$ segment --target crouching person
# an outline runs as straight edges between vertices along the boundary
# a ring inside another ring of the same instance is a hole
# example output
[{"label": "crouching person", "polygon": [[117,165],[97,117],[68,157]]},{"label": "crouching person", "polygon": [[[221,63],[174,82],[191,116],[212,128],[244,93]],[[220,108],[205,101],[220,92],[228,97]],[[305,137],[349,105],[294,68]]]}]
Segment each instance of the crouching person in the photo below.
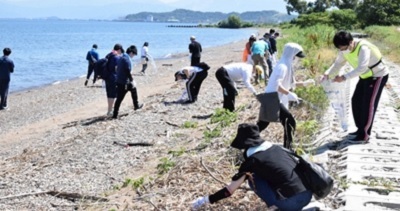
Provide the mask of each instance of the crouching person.
[{"label": "crouching person", "polygon": [[310,202],[312,197],[312,192],[306,188],[299,176],[301,172],[298,172],[297,163],[292,157],[279,146],[263,140],[259,135],[258,125],[253,124],[239,124],[237,135],[233,141],[231,146],[237,149],[244,150],[244,161],[241,165],[237,174],[233,176],[231,183],[227,186],[213,194],[199,198],[193,202],[192,207],[195,211],[208,203],[215,203],[220,200],[231,196],[240,186],[246,179],[253,191],[266,203],[268,207],[275,207],[282,211],[295,211],[300,210]]},{"label": "crouching person", "polygon": [[[252,77],[253,65],[245,63],[230,63],[232,64],[225,65],[220,68],[216,71],[216,77],[220,84],[223,90],[223,108],[228,110],[232,112],[235,110],[235,98],[238,93],[236,87],[235,81],[243,81],[246,87],[256,96],[256,89],[252,86],[250,81]],[[260,69],[262,67],[256,66]]]},{"label": "crouching person", "polygon": [[127,92],[130,91],[133,102],[134,110],[142,109],[143,104],[139,104],[137,92],[136,85],[131,74],[132,67],[130,59],[137,55],[137,50],[136,46],[132,45],[127,50],[118,61],[117,70],[117,77],[116,81],[117,91],[117,98],[114,107],[113,118],[117,118],[120,106]]},{"label": "crouching person", "polygon": [[193,103],[197,101],[197,97],[199,93],[200,88],[203,81],[208,75],[208,71],[210,68],[206,63],[202,62],[194,66],[188,66],[183,68],[175,73],[175,81],[182,80],[187,80],[186,83],[186,89],[185,91],[187,94],[188,99],[184,100],[183,101],[181,96],[182,103],[186,104]]}]

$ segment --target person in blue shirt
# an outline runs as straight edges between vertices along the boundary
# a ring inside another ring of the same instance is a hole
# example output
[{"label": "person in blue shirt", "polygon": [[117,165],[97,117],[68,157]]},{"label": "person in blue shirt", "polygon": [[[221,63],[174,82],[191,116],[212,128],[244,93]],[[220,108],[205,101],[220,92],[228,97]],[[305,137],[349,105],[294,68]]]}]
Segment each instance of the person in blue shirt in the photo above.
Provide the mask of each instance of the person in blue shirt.
[{"label": "person in blue shirt", "polygon": [[121,44],[115,44],[113,50],[109,53],[106,56],[107,60],[106,69],[107,69],[106,73],[102,76],[105,83],[105,84],[108,106],[107,116],[112,116],[113,114],[113,108],[115,100],[117,96],[116,85],[116,73],[118,60],[122,57],[121,56],[124,52],[124,50]]},{"label": "person in blue shirt", "polygon": [[[264,73],[264,80],[267,80],[268,74],[268,69],[267,65],[266,56],[268,59],[269,49],[268,43],[267,43],[263,40],[258,40],[252,44],[251,50],[253,63],[254,67],[257,65],[258,65],[262,66]],[[256,72],[256,76],[255,81],[257,85],[258,83],[258,75]]]},{"label": "person in blue shirt", "polygon": [[136,85],[133,78],[131,74],[132,67],[131,60],[133,57],[137,55],[137,49],[135,45],[131,45],[118,61],[117,70],[116,84],[117,94],[117,98],[114,107],[113,118],[117,118],[120,106],[127,92],[131,92],[132,102],[133,100],[134,111],[142,108],[144,104],[139,104],[138,99]]},{"label": "person in blue shirt", "polygon": [[[89,79],[92,73],[93,71],[94,73],[94,68],[95,62],[99,60],[99,55],[96,50],[97,50],[98,47],[97,44],[93,44],[92,48],[91,50],[87,52],[86,60],[88,61],[88,67],[86,80],[84,84],[86,87]],[[94,74],[93,80],[93,84],[96,82],[97,76],[95,72]]]},{"label": "person in blue shirt", "polygon": [[14,71],[14,65],[13,61],[9,58],[10,53],[11,55],[11,49],[9,48],[4,48],[3,51],[3,55],[0,59],[0,110],[8,109],[7,100],[11,75]]}]

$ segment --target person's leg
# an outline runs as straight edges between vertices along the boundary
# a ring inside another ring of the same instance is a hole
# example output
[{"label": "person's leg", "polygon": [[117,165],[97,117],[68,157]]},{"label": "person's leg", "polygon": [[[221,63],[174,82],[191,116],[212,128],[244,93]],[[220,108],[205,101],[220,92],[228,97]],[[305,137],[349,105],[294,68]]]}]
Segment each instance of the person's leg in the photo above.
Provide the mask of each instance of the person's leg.
[{"label": "person's leg", "polygon": [[232,112],[236,108],[234,107],[235,103],[235,95],[236,89],[235,91],[234,83],[230,78],[226,70],[222,67],[216,71],[216,77],[220,84],[223,90],[223,100],[224,98],[223,104],[223,108],[228,110]]},{"label": "person's leg", "polygon": [[145,73],[146,68],[147,70],[148,64],[147,63],[142,65],[142,69],[141,72],[144,73]]},{"label": "person's leg", "polygon": [[117,118],[120,106],[127,92],[127,91],[124,84],[117,84],[117,89],[116,87],[117,93],[117,98],[115,102],[113,114],[113,118]]},{"label": "person's leg", "polygon": [[91,75],[93,71],[94,65],[90,63],[88,64],[87,75],[85,83],[85,87],[87,85],[88,81],[89,80]]},{"label": "person's leg", "polygon": [[267,181],[266,181],[254,174],[253,173],[253,177],[254,185],[253,182],[250,180],[248,180],[248,183],[250,187],[257,195],[259,197],[266,203],[268,207],[270,207],[276,204],[277,199],[277,195],[270,186]]},{"label": "person's leg", "polygon": [[262,131],[268,127],[269,123],[270,122],[262,121],[261,120],[257,122],[257,126],[259,127],[259,131],[261,134],[261,130]]},{"label": "person's leg", "polygon": [[365,84],[364,87],[364,93],[363,100],[360,104],[364,106],[361,111],[360,122],[359,120],[360,131],[358,135],[353,139],[358,140],[368,140],[371,130],[373,123],[376,110],[378,106],[381,94],[384,87],[387,81],[388,75],[384,77],[364,79]]},{"label": "person's leg", "polygon": [[365,85],[364,80],[360,79],[357,84],[355,88],[355,90],[351,99],[351,102],[353,117],[355,125],[357,128],[356,134],[357,132],[357,134],[361,133],[362,128],[360,122],[362,113],[361,112],[364,105],[362,103],[364,93],[363,92],[364,88],[363,88]]},{"label": "person's leg", "polygon": [[208,75],[208,71],[202,71],[198,73],[197,72],[196,81],[195,79],[193,83],[194,89],[192,95],[193,93],[193,102],[197,101],[197,97],[199,93],[202,83],[204,80]]},{"label": "person's leg", "polygon": [[9,83],[9,80],[0,80],[0,109],[5,109],[3,108],[7,107],[7,99]]},{"label": "person's leg", "polygon": [[142,108],[143,104],[139,104],[138,99],[137,89],[135,86],[131,91],[130,89],[131,95],[131,97],[133,102],[134,110],[138,110],[138,109]]},{"label": "person's leg", "polygon": [[280,121],[281,123],[284,128],[284,142],[283,146],[286,148],[290,150],[293,140],[294,133],[296,128],[296,124],[295,120],[293,116],[286,107],[282,104],[280,104],[280,117],[279,115]]},{"label": "person's leg", "polygon": [[271,76],[273,69],[273,68],[272,64],[271,59],[267,59],[267,61],[269,73],[268,75]]},{"label": "person's leg", "polygon": [[117,96],[116,84],[114,80],[105,80],[106,89],[107,97],[108,107],[107,114],[110,114],[112,111],[114,104],[115,100]]}]

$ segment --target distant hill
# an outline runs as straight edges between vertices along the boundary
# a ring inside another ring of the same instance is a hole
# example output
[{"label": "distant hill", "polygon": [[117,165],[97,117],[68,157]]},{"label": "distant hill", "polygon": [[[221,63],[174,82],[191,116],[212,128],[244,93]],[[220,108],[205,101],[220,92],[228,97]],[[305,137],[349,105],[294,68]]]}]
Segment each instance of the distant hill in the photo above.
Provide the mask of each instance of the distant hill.
[{"label": "distant hill", "polygon": [[297,17],[293,15],[289,15],[275,11],[260,11],[237,13],[208,12],[192,11],[193,10],[177,9],[170,12],[155,13],[153,12],[142,12],[135,14],[129,14],[122,20],[126,21],[141,22],[170,22],[193,23],[217,23],[228,18],[232,14],[236,15],[240,17],[242,21],[257,23],[274,23],[287,22]]}]

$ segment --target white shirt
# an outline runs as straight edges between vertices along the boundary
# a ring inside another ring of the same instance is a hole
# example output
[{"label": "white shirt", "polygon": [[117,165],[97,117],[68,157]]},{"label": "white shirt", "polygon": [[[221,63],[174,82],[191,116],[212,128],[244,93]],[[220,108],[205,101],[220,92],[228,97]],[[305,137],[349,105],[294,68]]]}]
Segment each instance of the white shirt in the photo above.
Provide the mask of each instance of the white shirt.
[{"label": "white shirt", "polygon": [[181,73],[185,73],[182,71],[185,69],[189,71],[189,75],[190,77],[193,73],[197,72],[195,73],[200,72],[204,70],[198,67],[192,66],[185,66],[187,67],[183,67],[180,71]]},{"label": "white shirt", "polygon": [[248,89],[253,93],[256,93],[256,91],[254,87],[251,84],[250,80],[252,76],[253,66],[253,65],[245,63],[230,63],[232,64],[224,65],[223,67],[227,72],[229,76],[234,82],[237,81],[243,81],[243,82]]},{"label": "white shirt", "polygon": [[141,50],[141,57],[147,57],[148,55],[148,51],[149,51],[147,46],[143,46]]}]

